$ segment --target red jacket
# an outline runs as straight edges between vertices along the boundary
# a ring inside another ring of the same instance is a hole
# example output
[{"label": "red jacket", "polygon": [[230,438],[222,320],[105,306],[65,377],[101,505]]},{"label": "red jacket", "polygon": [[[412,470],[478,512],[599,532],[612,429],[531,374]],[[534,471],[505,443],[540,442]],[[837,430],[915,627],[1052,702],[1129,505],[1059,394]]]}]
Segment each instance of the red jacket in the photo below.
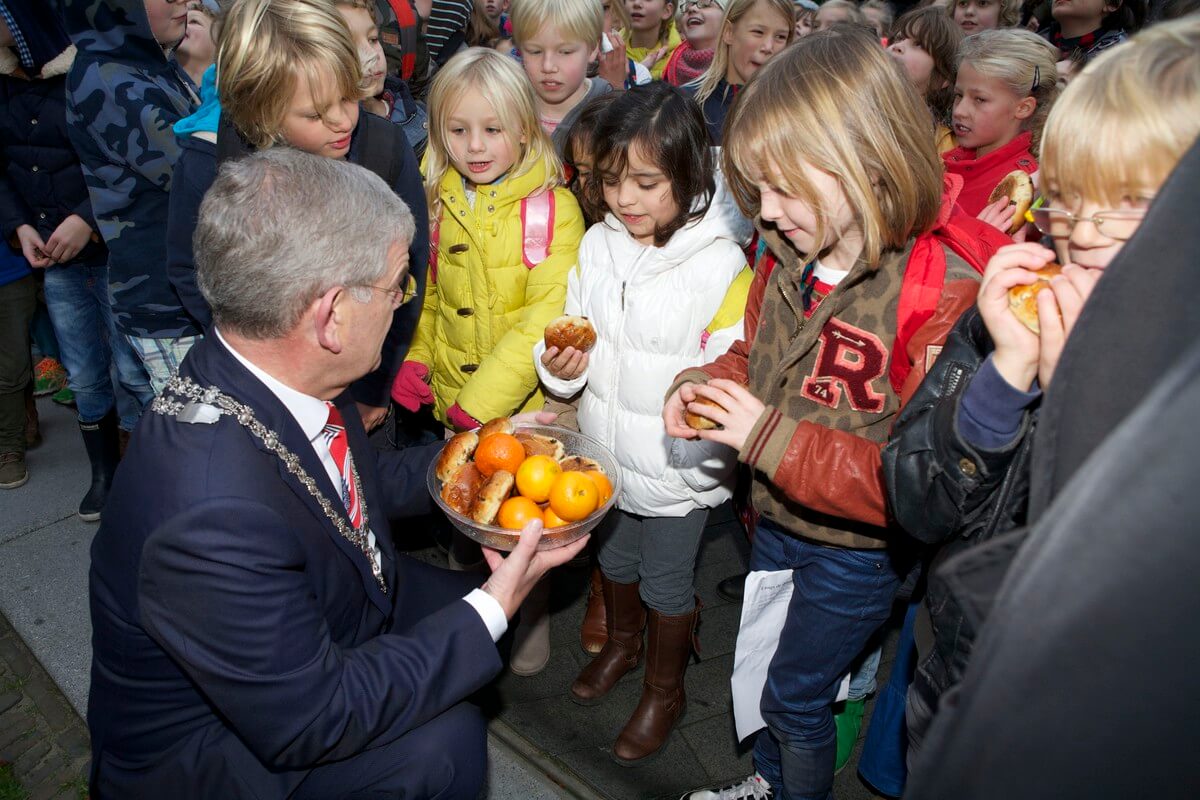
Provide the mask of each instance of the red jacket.
[{"label": "red jacket", "polygon": [[1038,169],[1038,163],[1030,150],[1031,142],[1031,133],[1023,132],[1006,145],[980,158],[976,158],[974,150],[958,147],[942,155],[948,173],[961,176],[965,182],[957,201],[960,207],[970,216],[977,216],[987,204],[989,195],[1007,174],[1019,169],[1033,175]]}]

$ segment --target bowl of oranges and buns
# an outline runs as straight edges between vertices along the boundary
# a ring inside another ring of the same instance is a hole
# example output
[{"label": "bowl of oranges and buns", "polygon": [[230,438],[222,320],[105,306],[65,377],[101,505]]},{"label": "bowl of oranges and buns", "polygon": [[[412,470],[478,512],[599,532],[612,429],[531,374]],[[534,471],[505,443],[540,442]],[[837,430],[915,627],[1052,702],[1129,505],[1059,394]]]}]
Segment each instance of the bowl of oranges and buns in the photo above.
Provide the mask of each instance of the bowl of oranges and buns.
[{"label": "bowl of oranges and buns", "polygon": [[558,426],[514,423],[507,418],[498,418],[475,430],[451,436],[428,471],[427,484],[433,499],[460,532],[482,545],[507,552],[515,548],[522,528],[533,518],[544,522],[544,531],[538,545],[540,551],[569,545],[591,532],[615,504],[622,487],[617,459],[607,447],[580,433]]}]

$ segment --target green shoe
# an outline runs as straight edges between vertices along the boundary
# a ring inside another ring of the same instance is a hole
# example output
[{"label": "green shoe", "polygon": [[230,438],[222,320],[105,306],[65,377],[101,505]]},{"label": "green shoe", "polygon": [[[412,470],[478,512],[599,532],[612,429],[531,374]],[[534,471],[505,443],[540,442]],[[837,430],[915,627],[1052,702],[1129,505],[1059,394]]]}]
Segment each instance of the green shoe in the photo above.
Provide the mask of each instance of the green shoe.
[{"label": "green shoe", "polygon": [[34,366],[34,396],[39,397],[56,393],[65,387],[67,382],[67,373],[61,363],[54,359],[45,356]]},{"label": "green shoe", "polygon": [[848,763],[861,730],[866,698],[854,700],[847,700],[842,705],[842,710],[834,714],[837,748],[835,767],[835,773],[840,772]]},{"label": "green shoe", "polygon": [[51,400],[57,404],[71,407],[75,406],[75,395],[69,387],[65,387],[51,396]]}]

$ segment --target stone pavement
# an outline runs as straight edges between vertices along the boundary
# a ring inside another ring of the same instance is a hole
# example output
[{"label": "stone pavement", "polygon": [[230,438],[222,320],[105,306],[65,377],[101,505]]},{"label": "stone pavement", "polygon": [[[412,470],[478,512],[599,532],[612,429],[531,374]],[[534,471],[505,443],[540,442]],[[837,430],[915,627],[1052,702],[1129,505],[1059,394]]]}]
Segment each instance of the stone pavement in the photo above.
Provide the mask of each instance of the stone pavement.
[{"label": "stone pavement", "polygon": [[[752,771],[749,753],[734,741],[729,702],[729,677],[740,608],[722,600],[715,592],[716,583],[745,564],[746,542],[726,508],[712,514],[698,563],[697,587],[705,606],[701,619],[702,661],[690,665],[687,676],[689,704],[681,725],[659,757],[643,767],[624,768],[611,761],[608,748],[636,703],[640,689],[641,669],[618,685],[609,701],[586,709],[567,700],[567,688],[586,658],[576,637],[584,606],[586,569],[562,569],[554,575],[551,663],[543,673],[530,679],[503,673],[491,695],[489,711],[494,715],[489,743],[489,797],[540,800],[558,797],[621,800],[675,798],[688,789],[733,781]],[[87,759],[86,730],[81,719],[86,707],[91,636],[87,602],[88,548],[97,526],[80,521],[73,513],[88,480],[86,461],[72,411],[40,401],[45,443],[29,454],[30,482],[19,490],[0,492],[0,763],[11,760],[31,797],[76,797]],[[855,775],[857,754],[835,784],[838,800],[864,800],[873,796]],[[411,554],[434,563],[445,560],[436,548],[426,547]],[[881,686],[890,670],[891,650],[887,648],[879,673]]]}]

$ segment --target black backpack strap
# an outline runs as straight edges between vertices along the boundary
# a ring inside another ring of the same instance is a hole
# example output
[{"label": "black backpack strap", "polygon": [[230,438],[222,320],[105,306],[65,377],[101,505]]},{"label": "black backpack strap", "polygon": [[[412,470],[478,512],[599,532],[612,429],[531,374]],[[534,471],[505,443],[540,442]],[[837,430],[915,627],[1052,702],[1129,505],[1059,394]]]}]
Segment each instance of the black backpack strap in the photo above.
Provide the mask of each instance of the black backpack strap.
[{"label": "black backpack strap", "polygon": [[219,118],[218,125],[216,149],[217,166],[227,160],[239,158],[253,152],[253,148],[246,143],[233,125],[222,113]]},{"label": "black backpack strap", "polygon": [[359,133],[361,139],[359,164],[369,169],[381,177],[390,188],[395,186],[399,178],[401,159],[397,157],[397,147],[410,147],[401,129],[389,120],[371,113],[360,111],[360,117],[366,121]]}]

